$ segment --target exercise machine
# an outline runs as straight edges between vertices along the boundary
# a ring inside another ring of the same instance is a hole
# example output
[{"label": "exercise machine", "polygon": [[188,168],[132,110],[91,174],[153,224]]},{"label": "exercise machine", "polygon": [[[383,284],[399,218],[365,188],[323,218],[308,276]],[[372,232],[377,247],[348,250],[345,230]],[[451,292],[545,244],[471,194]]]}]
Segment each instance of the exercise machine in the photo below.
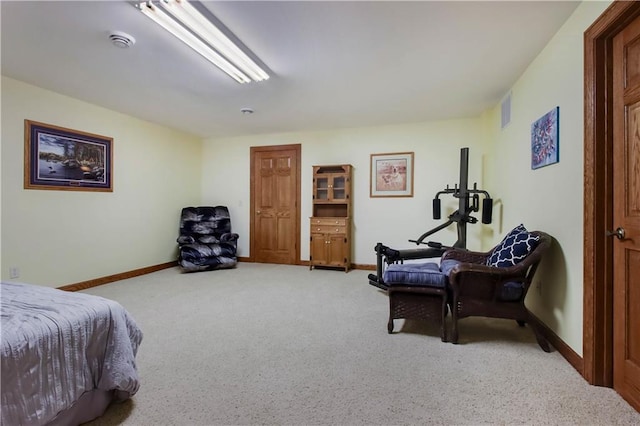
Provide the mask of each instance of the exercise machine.
[{"label": "exercise machine", "polygon": [[[445,250],[450,247],[461,248],[466,248],[467,232],[466,227],[468,223],[472,224],[477,223],[477,218],[470,215],[480,210],[480,196],[483,196],[482,203],[482,223],[490,225],[492,218],[493,200],[488,192],[477,188],[477,183],[473,183],[473,189],[468,188],[468,165],[469,147],[461,148],[460,157],[460,174],[459,183],[452,188],[447,185],[445,189],[437,192],[432,202],[433,218],[437,220],[441,218],[441,195],[450,195],[459,200],[458,210],[452,213],[444,223],[424,233],[416,239],[408,241],[417,245],[427,245],[427,247],[408,249],[393,249],[379,242],[375,246],[377,260],[376,269],[376,274],[369,274],[369,284],[385,290],[389,287],[383,281],[384,264],[402,263],[406,260],[441,257]],[[425,242],[426,238],[449,226],[454,223],[457,227],[457,241],[451,246],[446,246],[439,242],[429,241]]]}]

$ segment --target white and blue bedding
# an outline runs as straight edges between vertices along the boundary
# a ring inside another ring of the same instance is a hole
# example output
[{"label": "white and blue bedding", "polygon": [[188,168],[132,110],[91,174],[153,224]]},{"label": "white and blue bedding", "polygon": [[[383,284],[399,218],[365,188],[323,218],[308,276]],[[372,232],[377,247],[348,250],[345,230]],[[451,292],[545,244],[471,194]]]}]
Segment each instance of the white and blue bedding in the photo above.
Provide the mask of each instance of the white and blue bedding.
[{"label": "white and blue bedding", "polygon": [[0,287],[1,313],[1,425],[14,425],[77,424],[88,421],[100,415],[111,401],[125,400],[138,392],[139,384],[135,358],[143,334],[129,313],[117,302],[92,295],[68,292],[40,286],[2,282]]}]

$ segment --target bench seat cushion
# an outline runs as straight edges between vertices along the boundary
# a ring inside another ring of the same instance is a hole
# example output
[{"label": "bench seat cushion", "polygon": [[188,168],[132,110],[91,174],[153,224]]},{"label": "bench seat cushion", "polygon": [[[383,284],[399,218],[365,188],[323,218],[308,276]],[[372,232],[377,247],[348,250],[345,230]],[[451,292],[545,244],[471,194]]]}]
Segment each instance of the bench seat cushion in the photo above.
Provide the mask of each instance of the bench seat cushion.
[{"label": "bench seat cushion", "polygon": [[389,285],[407,285],[426,286],[440,288],[446,288],[447,276],[441,272],[438,264],[430,262],[428,263],[418,263],[396,264],[389,265],[385,270],[383,276],[384,282]]},{"label": "bench seat cushion", "polygon": [[453,269],[460,264],[461,264],[461,261],[454,259],[446,259],[441,262],[440,267],[441,272],[448,277]]}]

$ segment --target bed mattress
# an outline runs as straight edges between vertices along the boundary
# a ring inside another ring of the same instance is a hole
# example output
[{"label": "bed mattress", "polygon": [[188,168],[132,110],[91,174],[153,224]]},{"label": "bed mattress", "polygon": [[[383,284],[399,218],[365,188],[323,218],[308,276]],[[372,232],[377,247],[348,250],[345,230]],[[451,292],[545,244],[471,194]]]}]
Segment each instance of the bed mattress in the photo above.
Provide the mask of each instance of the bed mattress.
[{"label": "bed mattress", "polygon": [[136,367],[135,357],[143,335],[130,314],[117,302],[96,296],[33,285],[2,282],[0,287],[1,313],[1,425],[22,425],[71,424],[75,421],[64,416],[71,412],[80,421],[87,421],[102,413],[94,407],[82,407],[83,402],[108,399],[104,407],[112,400],[125,400],[136,393],[140,385]]}]

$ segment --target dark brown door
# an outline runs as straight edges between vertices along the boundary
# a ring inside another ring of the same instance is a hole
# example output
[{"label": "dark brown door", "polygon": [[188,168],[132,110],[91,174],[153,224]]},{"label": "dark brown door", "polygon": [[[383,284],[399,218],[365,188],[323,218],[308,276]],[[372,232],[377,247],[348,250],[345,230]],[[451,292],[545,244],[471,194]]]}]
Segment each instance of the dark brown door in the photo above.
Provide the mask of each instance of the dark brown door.
[{"label": "dark brown door", "polygon": [[613,186],[613,220],[614,232],[613,255],[614,275],[613,280],[614,324],[614,389],[636,407],[640,406],[640,16],[614,37],[613,48]]},{"label": "dark brown door", "polygon": [[251,240],[250,249],[253,262],[287,264],[298,264],[300,257],[300,163],[301,145],[283,145],[279,146],[251,147],[251,221],[250,228]]}]

